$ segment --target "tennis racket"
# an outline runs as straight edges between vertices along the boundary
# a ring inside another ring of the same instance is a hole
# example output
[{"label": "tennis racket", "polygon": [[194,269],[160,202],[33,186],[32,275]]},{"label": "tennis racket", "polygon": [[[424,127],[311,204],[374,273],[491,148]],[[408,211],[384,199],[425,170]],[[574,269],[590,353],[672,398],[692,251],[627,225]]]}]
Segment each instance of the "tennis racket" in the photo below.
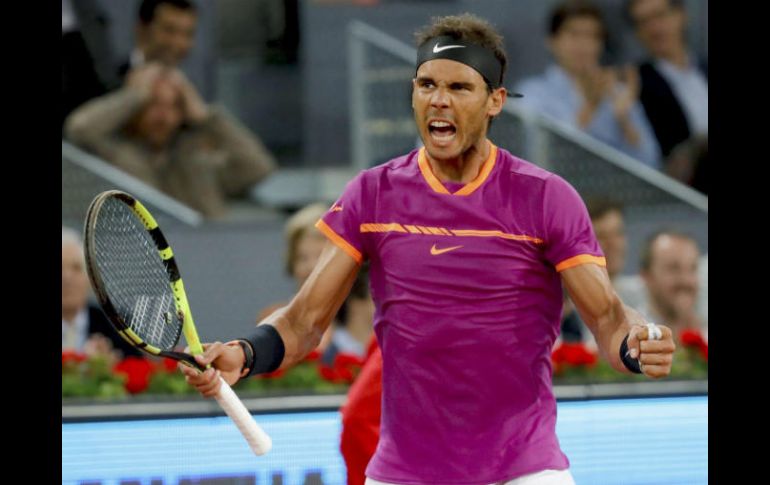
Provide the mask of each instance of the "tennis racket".
[{"label": "tennis racket", "polygon": [[[203,352],[193,320],[181,277],[171,248],[150,212],[137,199],[124,192],[113,190],[98,194],[89,206],[85,226],[84,243],[87,271],[96,295],[109,320],[120,335],[136,348],[153,355],[171,358],[203,371],[193,356]],[[215,399],[236,425],[256,455],[266,454],[271,448],[272,440],[257,424],[228,384],[220,377],[220,389]],[[192,355],[173,350],[183,332]]]}]

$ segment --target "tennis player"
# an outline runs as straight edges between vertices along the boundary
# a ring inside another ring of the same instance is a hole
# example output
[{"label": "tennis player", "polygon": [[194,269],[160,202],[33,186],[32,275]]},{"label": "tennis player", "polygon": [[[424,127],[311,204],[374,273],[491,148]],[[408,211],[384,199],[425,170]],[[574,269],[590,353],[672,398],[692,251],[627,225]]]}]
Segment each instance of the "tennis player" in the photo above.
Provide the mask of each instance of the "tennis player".
[{"label": "tennis player", "polygon": [[246,339],[208,345],[198,362],[216,367],[199,375],[185,368],[186,379],[206,397],[216,393],[218,372],[231,384],[244,376],[293,366],[315,347],[348,292],[362,262],[369,259],[372,295],[376,305],[375,330],[383,357],[381,438],[366,471],[368,485],[393,484],[400,485],[573,484],[568,459],[561,450],[555,433],[556,403],[552,389],[551,350],[558,336],[563,282],[606,359],[620,372],[642,372],[653,379],[670,374],[674,345],[669,327],[653,325],[622,303],[612,288],[584,203],[567,181],[494,145],[486,136],[491,120],[501,112],[508,93],[502,84],[507,59],[499,36],[487,22],[468,14],[439,18],[421,32],[412,95],[414,118],[425,146],[358,175],[316,226],[329,240],[314,271],[291,302],[262,321]]}]

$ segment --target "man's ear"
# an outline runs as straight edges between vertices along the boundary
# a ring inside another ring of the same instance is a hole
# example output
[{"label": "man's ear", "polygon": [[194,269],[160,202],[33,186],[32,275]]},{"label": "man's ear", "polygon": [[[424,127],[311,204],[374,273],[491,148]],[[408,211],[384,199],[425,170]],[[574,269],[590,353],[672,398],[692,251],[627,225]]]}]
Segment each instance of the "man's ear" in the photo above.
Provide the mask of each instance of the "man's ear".
[{"label": "man's ear", "polygon": [[487,114],[491,117],[496,117],[502,110],[505,103],[507,99],[507,91],[505,87],[501,87],[493,90],[490,96],[491,103]]}]

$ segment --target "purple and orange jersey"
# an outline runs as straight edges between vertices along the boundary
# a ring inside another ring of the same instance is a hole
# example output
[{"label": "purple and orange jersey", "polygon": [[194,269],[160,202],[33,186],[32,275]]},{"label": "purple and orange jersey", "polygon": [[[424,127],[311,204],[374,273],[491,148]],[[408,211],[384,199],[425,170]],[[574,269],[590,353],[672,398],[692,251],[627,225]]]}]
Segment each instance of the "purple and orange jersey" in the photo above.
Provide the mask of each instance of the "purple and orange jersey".
[{"label": "purple and orange jersey", "polygon": [[556,404],[551,385],[551,349],[559,333],[562,293],[559,271],[584,263],[605,264],[585,207],[577,192],[561,178],[490,144],[490,154],[476,179],[467,184],[443,183],[434,176],[423,148],[361,173],[348,184],[342,196],[316,225],[325,235],[360,263],[369,258],[372,296],[376,306],[374,327],[383,354],[383,400],[380,442],[367,470],[367,475],[380,481],[405,484],[480,484],[506,480],[545,469],[566,469],[569,462],[560,449],[555,432]]}]

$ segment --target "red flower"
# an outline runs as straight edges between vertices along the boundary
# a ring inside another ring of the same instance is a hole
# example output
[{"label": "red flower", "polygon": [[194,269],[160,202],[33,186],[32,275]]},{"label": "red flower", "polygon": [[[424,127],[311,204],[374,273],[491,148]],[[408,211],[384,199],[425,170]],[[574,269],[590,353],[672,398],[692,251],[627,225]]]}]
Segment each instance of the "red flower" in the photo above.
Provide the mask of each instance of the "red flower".
[{"label": "red flower", "polygon": [[317,361],[321,358],[321,353],[317,350],[312,350],[304,359],[304,361]]},{"label": "red flower", "polygon": [[286,373],[286,369],[278,369],[272,372],[260,374],[258,377],[261,378],[268,378],[266,379],[274,378],[278,378],[282,376]]},{"label": "red flower", "polygon": [[336,369],[323,364],[319,364],[318,371],[321,377],[326,380],[334,383],[343,382],[343,380]]},{"label": "red flower", "polygon": [[73,350],[63,350],[62,353],[62,365],[72,362],[73,363],[79,363],[87,360],[87,356],[83,353],[78,352]]},{"label": "red flower", "polygon": [[552,361],[556,364],[569,364],[575,366],[585,365],[592,366],[598,361],[596,354],[587,349],[583,344],[577,343],[562,343],[559,347],[554,350],[552,354]]},{"label": "red flower", "polygon": [[161,363],[160,367],[164,370],[168,372],[175,372],[178,368],[177,361],[169,358],[164,357]]},{"label": "red flower", "polygon": [[138,393],[144,391],[148,386],[150,377],[154,370],[154,365],[147,359],[140,357],[129,356],[114,366],[113,371],[127,376],[128,378],[124,385],[125,389],[132,394]]},{"label": "red flower", "polygon": [[354,366],[363,366],[364,360],[360,357],[356,355],[340,352],[335,355],[334,364],[334,368],[346,368]]},{"label": "red flower", "polygon": [[318,371],[323,379],[336,383],[345,383],[352,384],[364,363],[364,359],[354,354],[343,353],[339,353],[335,355],[333,366],[328,366],[324,364],[319,364]]},{"label": "red flower", "polygon": [[555,375],[559,374],[568,367],[579,367],[583,366],[592,367],[598,362],[598,358],[596,354],[580,343],[570,343],[564,342],[553,350],[551,357]]},{"label": "red flower", "polygon": [[701,333],[701,332],[696,329],[686,329],[681,332],[679,339],[683,346],[687,347],[696,348],[700,353],[704,360],[708,361],[708,345]]}]

